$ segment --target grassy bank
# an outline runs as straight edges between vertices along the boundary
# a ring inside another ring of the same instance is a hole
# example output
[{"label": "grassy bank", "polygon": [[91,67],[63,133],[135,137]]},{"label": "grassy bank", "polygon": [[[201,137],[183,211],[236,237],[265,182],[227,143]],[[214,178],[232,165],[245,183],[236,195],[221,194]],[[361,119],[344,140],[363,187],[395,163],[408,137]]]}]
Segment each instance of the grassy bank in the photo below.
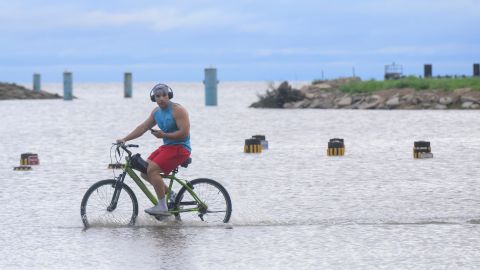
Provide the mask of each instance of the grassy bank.
[{"label": "grassy bank", "polygon": [[412,88],[418,90],[443,90],[450,91],[462,88],[470,88],[473,90],[480,91],[480,78],[443,78],[435,79],[437,78],[422,79],[415,77],[409,77],[401,79],[395,80],[375,81],[377,80],[361,81],[353,81],[340,86],[340,90],[347,93],[368,93],[380,90],[391,89]]}]

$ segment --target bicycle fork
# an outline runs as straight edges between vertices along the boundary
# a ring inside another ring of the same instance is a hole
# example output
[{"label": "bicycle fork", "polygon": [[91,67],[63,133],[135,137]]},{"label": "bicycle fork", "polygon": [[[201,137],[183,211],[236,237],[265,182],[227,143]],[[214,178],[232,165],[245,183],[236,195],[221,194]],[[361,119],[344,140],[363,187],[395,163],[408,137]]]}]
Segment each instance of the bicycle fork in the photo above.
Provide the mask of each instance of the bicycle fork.
[{"label": "bicycle fork", "polygon": [[118,176],[114,185],[114,191],[110,204],[107,208],[107,211],[110,212],[114,211],[116,209],[117,203],[122,189],[124,178],[125,180],[126,172],[124,172]]}]

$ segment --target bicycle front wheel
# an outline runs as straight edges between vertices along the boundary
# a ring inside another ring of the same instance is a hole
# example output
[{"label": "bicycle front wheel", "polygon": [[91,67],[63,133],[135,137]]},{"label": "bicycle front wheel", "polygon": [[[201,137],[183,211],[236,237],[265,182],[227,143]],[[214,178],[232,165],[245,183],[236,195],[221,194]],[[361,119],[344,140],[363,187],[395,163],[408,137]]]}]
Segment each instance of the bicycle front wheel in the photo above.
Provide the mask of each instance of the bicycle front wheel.
[{"label": "bicycle front wheel", "polygon": [[81,203],[81,215],[85,228],[95,225],[114,225],[119,226],[134,225],[138,212],[138,204],[136,196],[128,186],[124,184],[116,189],[117,181],[112,179],[100,181],[91,186],[87,191],[84,196]]},{"label": "bicycle front wheel", "polygon": [[193,191],[203,204],[199,203],[185,187],[181,188],[176,197],[174,209],[178,210],[177,218],[183,221],[198,221],[200,220],[209,223],[228,223],[232,210],[232,205],[230,197],[226,189],[221,184],[211,179],[202,178],[193,180],[189,184],[190,188],[193,188]]}]

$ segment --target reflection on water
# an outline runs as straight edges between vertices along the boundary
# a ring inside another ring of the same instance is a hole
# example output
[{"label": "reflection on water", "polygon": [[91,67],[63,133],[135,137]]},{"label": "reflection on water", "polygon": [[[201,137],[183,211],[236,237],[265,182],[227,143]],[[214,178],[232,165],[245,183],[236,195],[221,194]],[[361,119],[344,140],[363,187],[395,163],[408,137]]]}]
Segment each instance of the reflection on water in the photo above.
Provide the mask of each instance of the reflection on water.
[{"label": "reflection on water", "polygon": [[[385,111],[248,109],[248,105],[267,88],[267,83],[222,83],[219,88],[219,107],[205,107],[202,84],[174,83],[175,100],[188,108],[191,119],[192,163],[187,169],[180,169],[180,177],[187,179],[206,177],[219,181],[229,191],[234,206],[230,224],[205,225],[199,221],[180,222],[170,219],[160,222],[142,212],[151,205],[131,179],[125,180],[139,198],[139,216],[135,227],[115,227],[105,223],[84,231],[80,215],[80,202],[85,191],[96,181],[113,178],[112,170],[108,170],[110,144],[117,138],[124,135],[146,118],[154,106],[148,99],[148,91],[152,84],[135,84],[133,99],[122,99],[122,84],[79,84],[74,90],[78,99],[72,102],[57,100],[0,102],[2,144],[0,162],[4,164],[0,178],[1,227],[0,242],[0,269],[30,268],[161,269],[270,269],[369,268],[376,265],[385,268],[476,268],[480,209],[478,176],[480,171],[479,111]],[[243,154],[244,139],[256,134],[266,134],[270,149],[260,154]],[[23,152],[39,153],[40,165],[31,171],[12,171]],[[411,152],[415,140],[430,140],[434,159],[414,160]],[[345,157],[327,157],[326,150],[328,139],[337,137],[345,139],[346,153]],[[147,134],[134,142],[142,146],[137,150],[144,158],[159,144],[153,137]],[[61,92],[60,83],[44,86],[48,91]]]}]

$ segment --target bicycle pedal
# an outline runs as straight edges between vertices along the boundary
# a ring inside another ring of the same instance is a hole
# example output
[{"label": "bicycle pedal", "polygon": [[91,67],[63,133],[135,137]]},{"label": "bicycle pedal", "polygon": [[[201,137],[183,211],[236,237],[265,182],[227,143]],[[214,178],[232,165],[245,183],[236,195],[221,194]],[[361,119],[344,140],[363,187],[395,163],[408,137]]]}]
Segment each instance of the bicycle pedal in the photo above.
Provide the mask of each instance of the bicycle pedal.
[{"label": "bicycle pedal", "polygon": [[157,215],[153,215],[155,219],[157,219],[159,221],[163,221],[169,218],[170,216]]}]

